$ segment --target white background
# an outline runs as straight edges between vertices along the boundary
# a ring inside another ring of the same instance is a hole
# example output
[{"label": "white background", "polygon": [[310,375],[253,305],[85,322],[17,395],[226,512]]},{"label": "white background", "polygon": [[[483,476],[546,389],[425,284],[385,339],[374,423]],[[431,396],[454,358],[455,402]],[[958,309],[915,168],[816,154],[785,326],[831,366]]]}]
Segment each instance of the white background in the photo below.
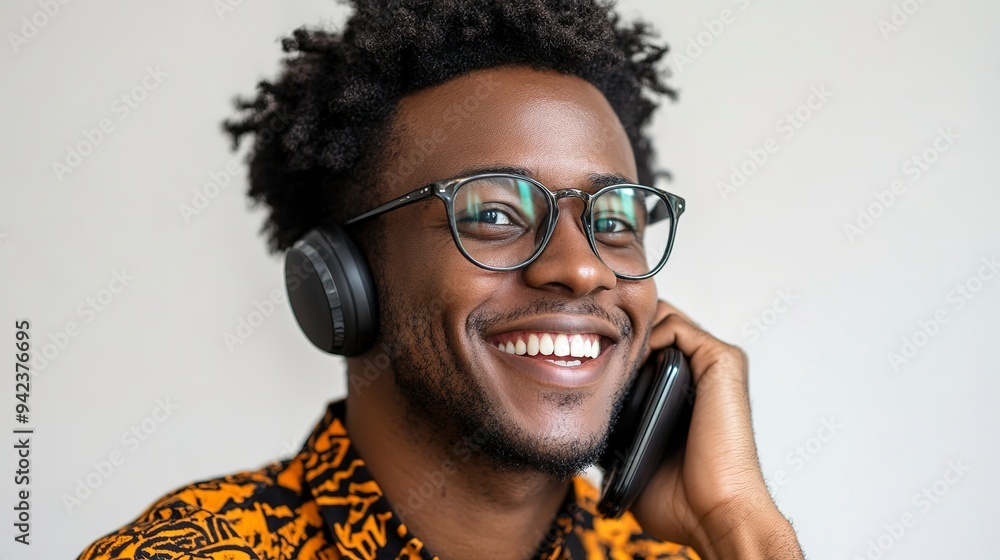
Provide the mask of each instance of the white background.
[{"label": "white background", "polygon": [[[792,519],[809,558],[983,558],[992,550],[999,486],[997,345],[1000,278],[976,281],[982,259],[1000,256],[997,109],[1000,4],[986,0],[928,0],[885,36],[879,27],[900,0],[728,0],[669,2],[622,1],[621,12],[653,21],[675,52],[673,84],[681,90],[680,103],[665,103],[654,130],[661,163],[675,174],[669,189],[688,199],[672,261],[657,279],[662,294],[719,337],[743,346],[750,354],[754,421],[763,467],[782,511]],[[248,2],[220,15],[210,2],[70,2],[15,51],[9,36],[41,9],[33,0],[3,2],[0,204],[0,315],[8,369],[13,368],[13,319],[30,318],[37,355],[73,321],[79,329],[32,378],[31,547],[13,543],[13,438],[5,438],[0,459],[0,558],[65,558],[139,514],[153,499],[182,484],[262,465],[296,450],[328,401],[345,393],[342,361],[311,349],[282,302],[243,344],[228,348],[224,338],[281,284],[280,258],[268,256],[258,232],[264,213],[247,209],[244,168],[196,215],[184,217],[180,209],[235,157],[218,124],[232,113],[230,100],[276,72],[281,54],[277,39],[301,24],[340,24],[344,7],[327,1]],[[72,172],[57,176],[52,166],[105,118],[115,126]],[[116,450],[125,459],[82,503],[68,509],[63,499]],[[771,138],[777,147],[735,192],[721,193],[718,185]],[[898,178],[904,191],[856,236],[844,232]],[[141,83],[149,66],[167,74],[127,116],[114,101]],[[941,128],[958,136],[917,179],[906,163],[933,144]],[[84,310],[122,269],[134,279],[97,313]],[[13,375],[0,382],[0,428],[14,429]],[[137,446],[123,443],[122,433],[144,422],[156,430]],[[905,336],[921,345],[911,360],[893,367],[888,353],[901,353]],[[179,407],[160,424],[150,419],[159,398]],[[949,292],[967,283],[978,292],[960,308]],[[941,309],[948,319],[928,336],[914,334]],[[790,136],[781,119],[797,110],[804,119]],[[891,536],[888,528],[909,513],[913,525]],[[833,95],[804,110],[814,87]],[[757,336],[745,325],[756,317],[772,323]],[[780,289],[796,298],[790,307],[772,305]],[[963,466],[963,476],[942,481],[952,462]],[[913,498],[927,488],[936,502]]]}]

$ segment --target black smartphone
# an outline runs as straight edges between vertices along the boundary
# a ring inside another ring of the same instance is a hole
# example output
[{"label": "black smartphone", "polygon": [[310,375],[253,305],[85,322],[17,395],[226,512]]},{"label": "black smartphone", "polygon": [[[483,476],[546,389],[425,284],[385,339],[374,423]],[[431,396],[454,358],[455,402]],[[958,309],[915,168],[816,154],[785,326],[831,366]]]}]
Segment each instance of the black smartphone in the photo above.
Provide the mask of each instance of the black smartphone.
[{"label": "black smartphone", "polygon": [[694,395],[689,364],[685,356],[674,346],[653,353],[640,370],[627,395],[607,448],[598,463],[604,474],[601,497],[598,503],[598,512],[606,517],[617,518],[629,509],[659,467],[668,457],[683,451],[693,409]]}]

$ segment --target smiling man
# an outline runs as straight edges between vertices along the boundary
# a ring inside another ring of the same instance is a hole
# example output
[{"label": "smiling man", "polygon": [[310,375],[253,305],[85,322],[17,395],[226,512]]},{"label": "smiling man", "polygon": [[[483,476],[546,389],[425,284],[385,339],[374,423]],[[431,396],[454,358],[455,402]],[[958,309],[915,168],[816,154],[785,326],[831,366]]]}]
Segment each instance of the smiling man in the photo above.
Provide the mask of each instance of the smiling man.
[{"label": "smiling man", "polygon": [[[652,277],[666,262],[684,201],[652,187],[652,149],[644,132],[659,94],[671,94],[657,70],[665,49],[654,45],[644,25],[623,26],[606,4],[583,1],[462,1],[360,2],[342,33],[300,29],[284,45],[292,54],[279,81],[263,83],[257,98],[242,105],[245,117],[226,126],[236,140],[253,134],[250,195],[271,208],[267,228],[274,249],[308,252],[298,240],[353,238],[374,287],[374,343],[340,350],[348,357],[348,397],[331,405],[298,456],[267,468],[191,485],[162,498],[133,523],[91,545],[82,558],[698,558],[802,558],[793,529],[773,504],[763,481],[752,436],[744,354],[701,330],[658,295]],[[600,458],[631,382],[654,350],[676,345],[689,358],[697,395],[683,457],[663,464],[629,512],[619,519],[604,518],[596,512],[597,490],[578,474]],[[269,124],[276,116],[289,125],[275,133]]]}]

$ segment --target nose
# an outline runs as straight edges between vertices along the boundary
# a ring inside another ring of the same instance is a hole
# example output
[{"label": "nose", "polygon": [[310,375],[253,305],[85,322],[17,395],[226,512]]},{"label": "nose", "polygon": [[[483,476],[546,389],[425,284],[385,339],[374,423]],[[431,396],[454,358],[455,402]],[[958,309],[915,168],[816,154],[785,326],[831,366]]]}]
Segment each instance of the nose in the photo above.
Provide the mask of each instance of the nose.
[{"label": "nose", "polygon": [[560,209],[558,218],[549,242],[537,259],[523,269],[524,281],[530,286],[555,292],[568,297],[582,297],[597,291],[615,288],[618,280],[613,271],[600,260],[592,249],[588,241],[581,218],[584,201],[581,197],[573,197],[563,200],[564,196],[557,203]]}]

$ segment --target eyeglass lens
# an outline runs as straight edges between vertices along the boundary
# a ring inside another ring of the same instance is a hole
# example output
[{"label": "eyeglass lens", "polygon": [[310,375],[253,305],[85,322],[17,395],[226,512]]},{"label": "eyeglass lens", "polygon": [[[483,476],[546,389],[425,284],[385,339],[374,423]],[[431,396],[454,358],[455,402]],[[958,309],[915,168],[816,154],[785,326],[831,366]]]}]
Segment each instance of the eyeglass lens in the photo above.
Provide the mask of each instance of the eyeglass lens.
[{"label": "eyeglass lens", "polygon": [[[550,199],[542,187],[534,183],[512,177],[487,177],[468,181],[458,188],[453,199],[456,231],[459,243],[472,259],[484,266],[500,268],[514,267],[524,263],[534,255],[544,240],[551,210]],[[592,200],[591,221],[595,247],[601,260],[616,273],[627,276],[640,276],[646,274],[661,261],[666,250],[671,228],[671,213],[664,198],[654,191],[630,186],[623,186],[608,190]]]}]

